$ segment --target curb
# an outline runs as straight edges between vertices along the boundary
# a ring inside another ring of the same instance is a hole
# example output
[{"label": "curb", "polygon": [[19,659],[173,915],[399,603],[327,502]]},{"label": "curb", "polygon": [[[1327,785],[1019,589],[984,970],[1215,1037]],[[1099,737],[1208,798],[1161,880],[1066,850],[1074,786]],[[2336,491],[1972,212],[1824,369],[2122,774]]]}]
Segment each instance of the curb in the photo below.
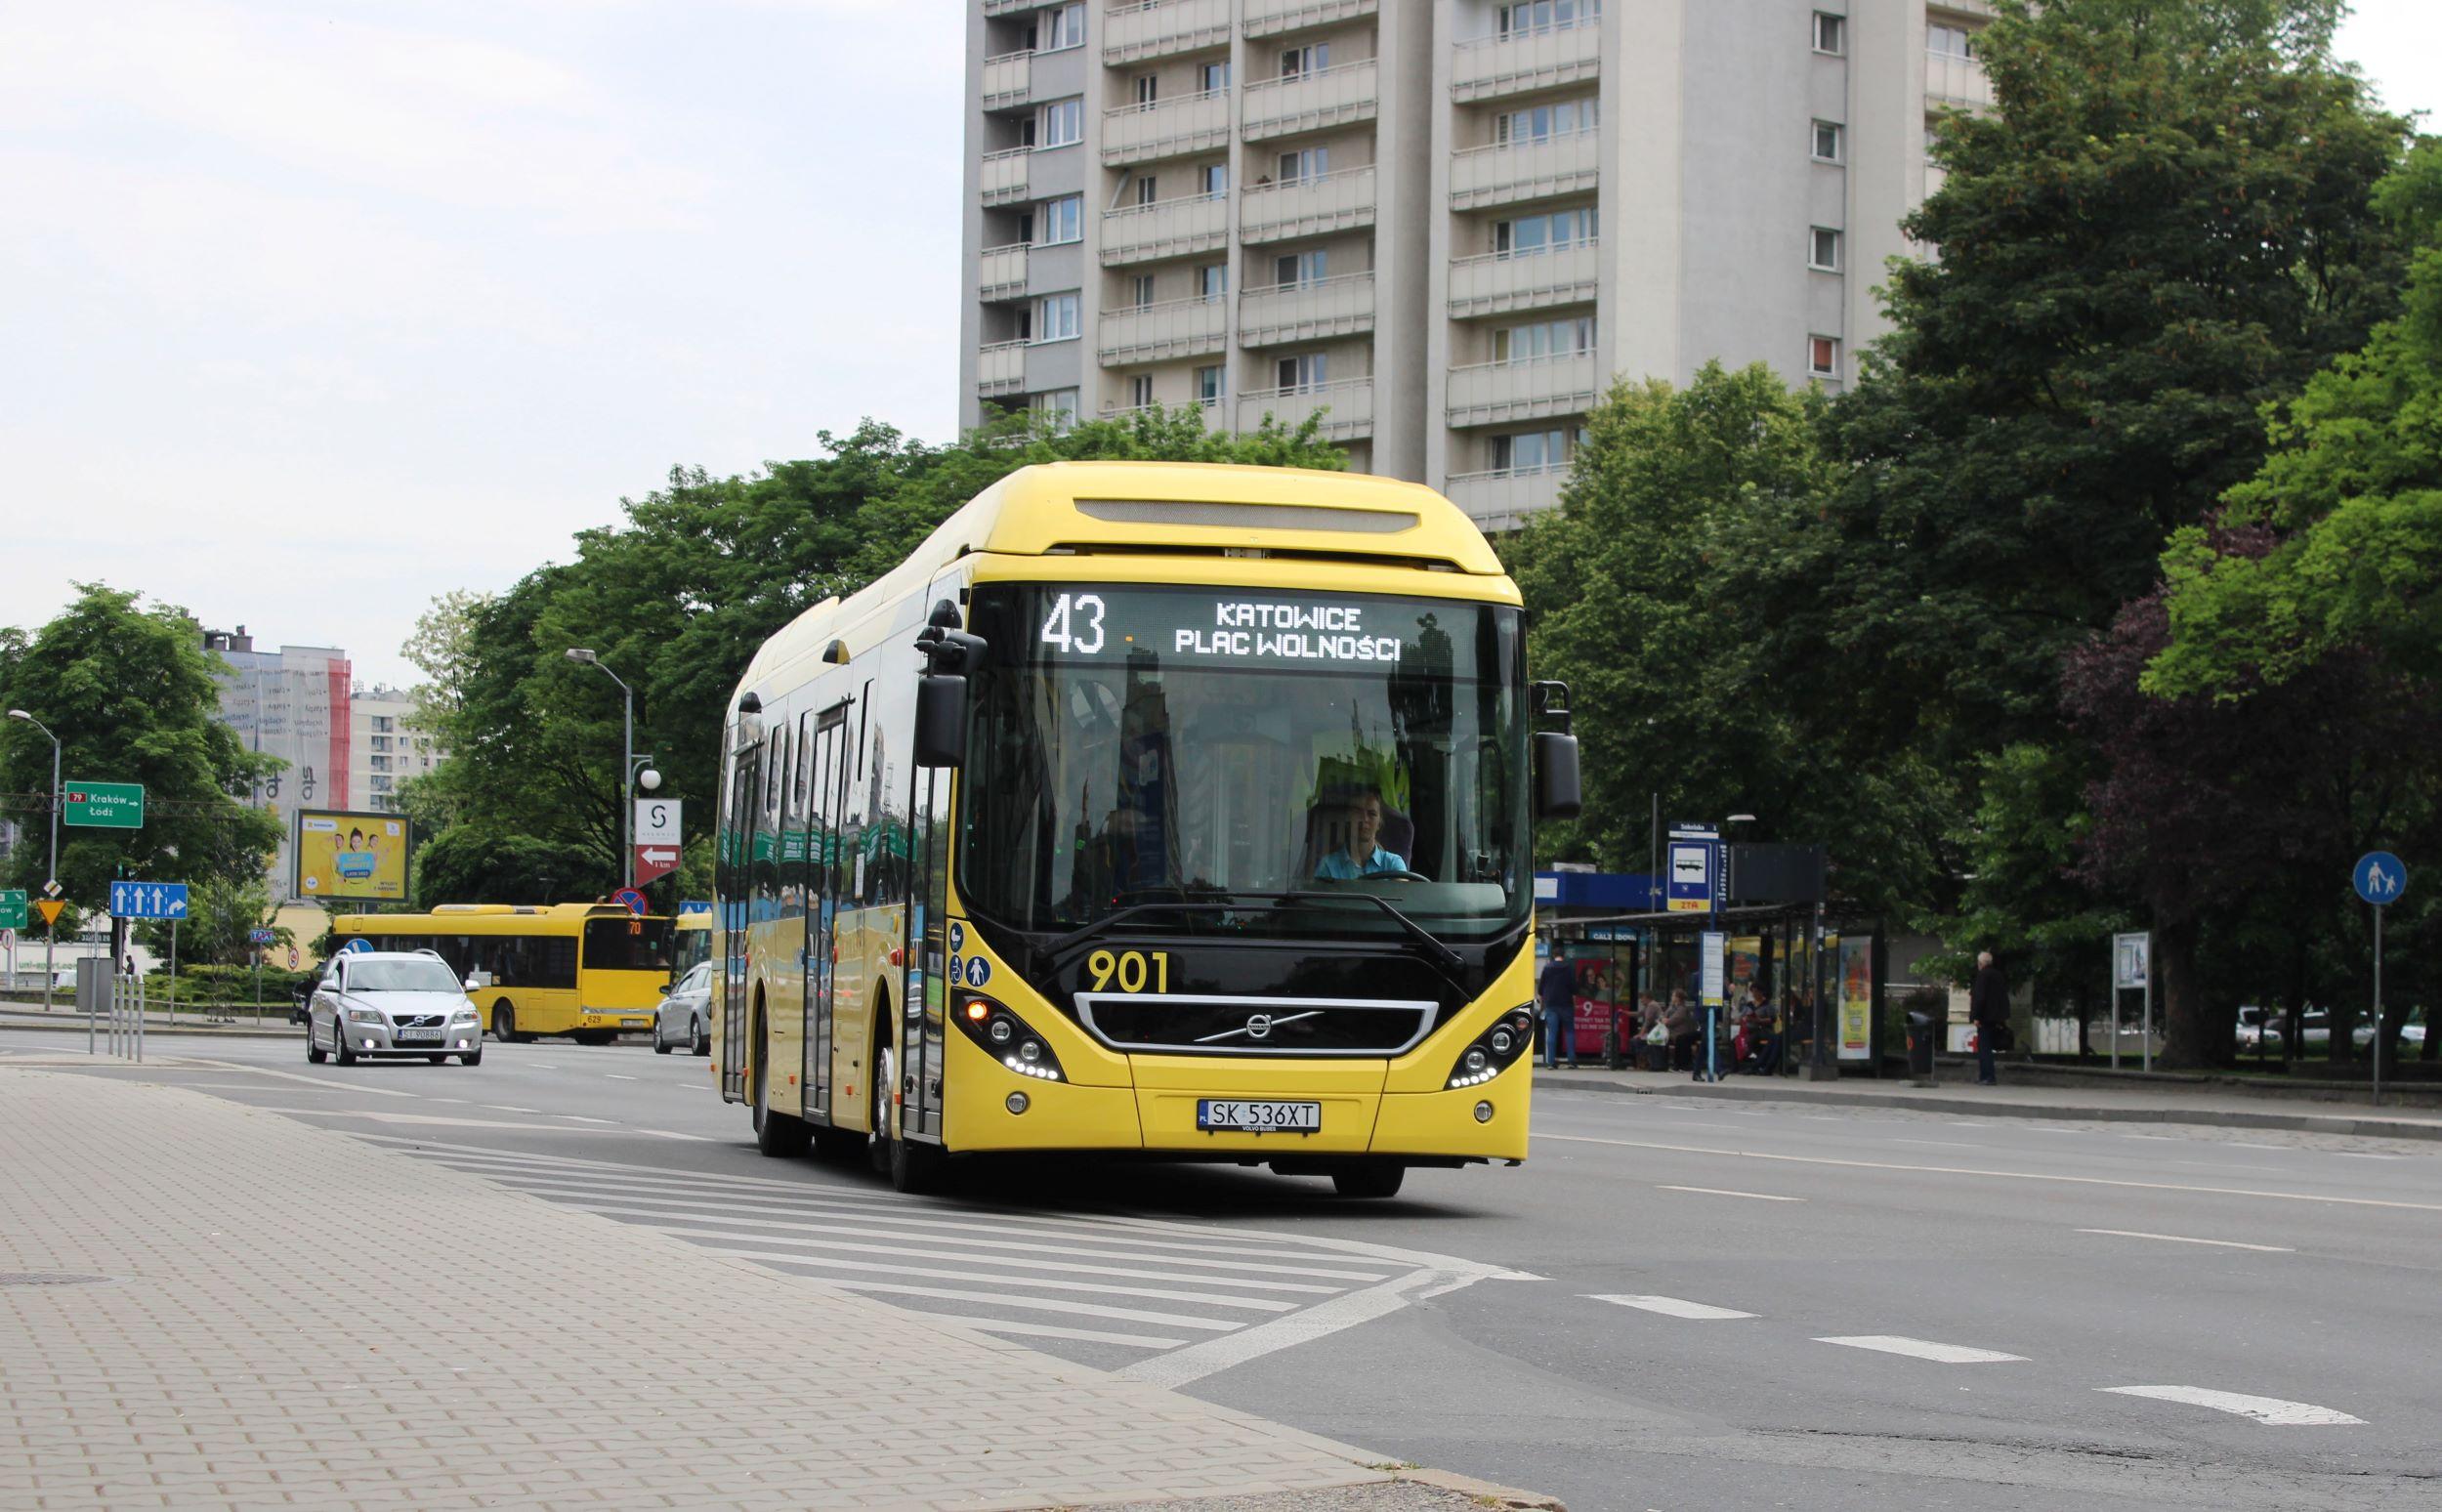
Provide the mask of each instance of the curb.
[{"label": "curb", "polygon": [[1980,1117],[2065,1121],[2158,1123],[2278,1130],[2442,1142],[2442,1122],[2422,1123],[2369,1117],[2170,1108],[2117,1108],[2068,1104],[2001,1103],[1971,1096],[1914,1096],[1869,1093],[1829,1093],[1798,1086],[1750,1089],[1723,1084],[1647,1087],[1537,1075],[1534,1085],[1603,1092],[1615,1095],[1674,1097],[1698,1100],[1779,1102],[1826,1106],[1968,1113]]},{"label": "curb", "polygon": [[[170,1026],[147,1019],[144,1027],[146,1038],[161,1035],[185,1038],[260,1039],[295,1039],[303,1032],[293,1026],[275,1028],[272,1025],[236,1027]],[[43,1021],[37,1015],[0,1017],[0,1031],[71,1032],[84,1028],[88,1016],[81,1014],[54,1015],[52,1021]],[[106,1028],[106,1019],[96,1018],[94,1022],[98,1029]]]},{"label": "curb", "polygon": [[1451,1472],[1416,1468],[1394,1471],[1395,1480],[1423,1485],[1468,1496],[1480,1504],[1509,1512],[1567,1512],[1565,1504],[1556,1498],[1478,1480]]}]

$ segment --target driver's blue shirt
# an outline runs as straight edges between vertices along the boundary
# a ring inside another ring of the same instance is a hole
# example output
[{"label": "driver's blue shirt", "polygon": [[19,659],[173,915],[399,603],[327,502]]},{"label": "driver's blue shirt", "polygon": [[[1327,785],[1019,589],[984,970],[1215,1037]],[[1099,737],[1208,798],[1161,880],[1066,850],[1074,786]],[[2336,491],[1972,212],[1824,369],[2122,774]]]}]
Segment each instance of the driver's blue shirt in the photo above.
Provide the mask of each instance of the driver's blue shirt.
[{"label": "driver's blue shirt", "polygon": [[1323,859],[1316,871],[1317,878],[1334,880],[1351,880],[1369,875],[1406,871],[1408,867],[1404,858],[1377,846],[1361,867],[1346,849],[1336,851]]}]

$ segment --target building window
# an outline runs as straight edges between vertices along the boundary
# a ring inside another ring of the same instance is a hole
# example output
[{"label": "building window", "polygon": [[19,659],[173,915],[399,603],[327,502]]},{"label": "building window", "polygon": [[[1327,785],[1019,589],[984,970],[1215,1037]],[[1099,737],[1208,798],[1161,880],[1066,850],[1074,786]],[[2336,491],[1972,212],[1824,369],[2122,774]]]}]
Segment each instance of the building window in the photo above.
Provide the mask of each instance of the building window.
[{"label": "building window", "polygon": [[1138,374],[1129,379],[1129,407],[1141,409],[1151,406],[1154,401],[1154,377],[1150,374]]},{"label": "building window", "polygon": [[1495,252],[1501,257],[1532,256],[1592,242],[1595,238],[1595,208],[1582,207],[1498,221],[1494,226]]},{"label": "building window", "polygon": [[1085,4],[1076,3],[1063,6],[1043,17],[1037,51],[1054,51],[1082,46],[1085,39]]},{"label": "building window", "polygon": [[1602,9],[1601,0],[1516,0],[1496,6],[1495,14],[1495,35],[1503,38],[1557,28],[1567,28],[1599,21]]},{"label": "building window", "polygon": [[1199,70],[1198,79],[1200,92],[1208,95],[1227,91],[1230,81],[1230,65],[1226,61],[1202,63]]},{"label": "building window", "polygon": [[1052,245],[1081,241],[1082,212],[1081,196],[1068,196],[1045,202],[1037,220],[1035,245]]},{"label": "building window", "polygon": [[392,737],[388,735],[376,735],[370,737],[370,749],[377,752],[386,752],[392,749]]},{"label": "building window", "polygon": [[373,732],[384,734],[392,732],[394,728],[394,718],[389,716],[370,716],[370,727]]},{"label": "building window", "polygon": [[1074,292],[1046,296],[1038,300],[1033,339],[1037,344],[1077,339],[1079,335],[1078,296]]},{"label": "building window", "polygon": [[1196,270],[1198,296],[1205,303],[1218,303],[1225,298],[1228,287],[1227,266],[1223,263],[1201,266]]},{"label": "building window", "polygon": [[1933,56],[1965,60],[1975,58],[1972,31],[1960,25],[1932,22],[1927,25],[1927,50]]},{"label": "building window", "polygon": [[1841,232],[1832,229],[1818,227],[1810,229],[1808,259],[1809,267],[1818,271],[1838,272],[1840,268]]},{"label": "building window", "polygon": [[1066,431],[1074,425],[1079,412],[1079,392],[1074,388],[1037,394],[1030,399],[1030,408],[1038,413],[1050,417],[1055,429]]},{"label": "building window", "polygon": [[375,772],[387,772],[391,770],[391,757],[384,755],[373,755],[368,757],[369,770]]},{"label": "building window", "polygon": [[1535,322],[1493,331],[1493,361],[1513,364],[1552,358],[1581,356],[1593,350],[1596,322],[1592,316]]},{"label": "building window", "polygon": [[1330,170],[1327,146],[1282,152],[1279,157],[1280,182],[1284,186],[1308,182],[1321,178]]},{"label": "building window", "polygon": [[1038,149],[1049,149],[1077,144],[1082,138],[1082,99],[1073,98],[1045,105],[1041,110],[1035,145]]},{"label": "building window", "polygon": [[1209,198],[1224,198],[1228,192],[1229,171],[1226,163],[1203,165],[1200,171],[1200,181],[1202,194]]},{"label": "building window", "polygon": [[1839,342],[1836,337],[1813,336],[1809,344],[1809,371],[1812,376],[1820,378],[1836,378],[1838,374]]},{"label": "building window", "polygon": [[1844,147],[1844,128],[1841,124],[1818,120],[1812,124],[1812,157],[1818,161],[1836,163],[1843,161]]},{"label": "building window", "polygon": [[1566,137],[1595,130],[1599,123],[1599,100],[1590,97],[1582,100],[1564,101],[1502,112],[1495,117],[1495,144],[1506,146],[1546,141],[1556,137]]},{"label": "building window", "polygon": [[1140,311],[1151,309],[1155,301],[1157,280],[1154,274],[1139,274],[1131,277],[1131,297],[1133,308]]},{"label": "building window", "polygon": [[1560,428],[1510,435],[1495,436],[1492,440],[1493,470],[1499,473],[1527,474],[1561,468],[1567,463],[1566,433]]},{"label": "building window", "polygon": [[1158,201],[1158,178],[1148,173],[1135,179],[1136,201],[1139,206],[1150,206]]},{"label": "building window", "polygon": [[1329,44],[1326,42],[1287,47],[1282,50],[1280,75],[1284,79],[1298,78],[1323,71],[1329,66]]},{"label": "building window", "polygon": [[1158,100],[1158,74],[1147,73],[1136,76],[1133,81],[1133,95],[1136,105],[1141,109],[1155,105]]},{"label": "building window", "polygon": [[370,784],[373,791],[377,793],[385,793],[392,790],[392,778],[387,776],[376,775],[370,777]]},{"label": "building window", "polygon": [[1225,368],[1218,365],[1197,368],[1195,376],[1197,398],[1200,403],[1208,405],[1220,403],[1226,396]]},{"label": "building window", "polygon": [[1327,383],[1327,353],[1309,353],[1279,358],[1275,366],[1279,390],[1290,393],[1303,393],[1322,387]]},{"label": "building window", "polygon": [[1318,248],[1275,257],[1275,286],[1285,289],[1304,288],[1320,283],[1327,276],[1327,249]]},{"label": "building window", "polygon": [[1845,55],[1845,21],[1842,16],[1817,11],[1813,16],[1813,48],[1816,53],[1836,56]]}]

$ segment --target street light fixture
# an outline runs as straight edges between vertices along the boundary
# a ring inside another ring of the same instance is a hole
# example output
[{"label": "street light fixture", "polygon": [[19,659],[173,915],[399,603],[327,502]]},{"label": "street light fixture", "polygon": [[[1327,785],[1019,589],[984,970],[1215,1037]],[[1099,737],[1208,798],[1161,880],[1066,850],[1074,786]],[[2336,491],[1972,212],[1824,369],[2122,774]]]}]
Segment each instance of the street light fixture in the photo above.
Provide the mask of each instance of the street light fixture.
[{"label": "street light fixture", "polygon": [[[58,850],[58,829],[61,805],[61,741],[48,727],[26,710],[19,708],[6,711],[8,718],[31,724],[50,739],[54,747],[49,837],[50,853],[46,890],[56,885]],[[44,997],[45,1012],[52,1008],[56,980],[56,916],[47,921]],[[92,1049],[92,1025],[89,1017],[89,1054]]]},{"label": "street light fixture", "polygon": [[650,765],[653,758],[649,753],[641,756],[633,751],[633,690],[607,665],[602,662],[594,649],[569,648],[564,652],[568,661],[596,667],[619,687],[623,696],[622,786],[619,797],[623,842],[620,868],[623,887],[634,887],[635,849],[633,839],[634,813],[632,788],[640,787],[649,792],[658,789],[662,776]]}]

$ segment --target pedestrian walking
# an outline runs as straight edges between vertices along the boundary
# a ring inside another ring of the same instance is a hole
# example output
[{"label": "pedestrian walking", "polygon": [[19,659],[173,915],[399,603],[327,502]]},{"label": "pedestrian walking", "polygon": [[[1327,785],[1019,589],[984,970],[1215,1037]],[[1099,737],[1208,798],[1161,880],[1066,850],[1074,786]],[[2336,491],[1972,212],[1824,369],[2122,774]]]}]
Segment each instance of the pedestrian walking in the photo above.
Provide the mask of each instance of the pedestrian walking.
[{"label": "pedestrian walking", "polygon": [[1542,1007],[1545,1024],[1544,1066],[1556,1070],[1561,1050],[1565,1044],[1569,1067],[1577,1069],[1574,996],[1575,973],[1572,964],[1558,954],[1555,941],[1554,951],[1538,975],[1537,992]]},{"label": "pedestrian walking", "polygon": [[1978,1085],[1998,1085],[1995,1058],[2000,1039],[2007,1030],[2009,1009],[2007,985],[1990,950],[1979,952],[1977,969],[1970,990],[1970,1018],[1975,1027],[1978,1063]]}]

